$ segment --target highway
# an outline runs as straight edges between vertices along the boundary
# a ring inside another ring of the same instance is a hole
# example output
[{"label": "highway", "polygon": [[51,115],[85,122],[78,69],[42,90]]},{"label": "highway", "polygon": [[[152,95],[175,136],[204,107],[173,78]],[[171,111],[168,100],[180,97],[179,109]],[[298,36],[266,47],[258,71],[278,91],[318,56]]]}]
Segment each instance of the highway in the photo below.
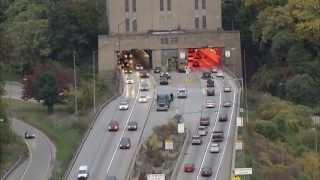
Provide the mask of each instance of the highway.
[{"label": "highway", "polygon": [[[210,117],[210,126],[208,130],[208,135],[203,138],[203,142],[201,146],[193,145],[190,144],[184,156],[184,159],[179,170],[177,178],[179,180],[200,180],[204,179],[225,180],[229,180],[230,178],[232,154],[232,148],[235,126],[236,115],[237,111],[238,95],[238,88],[230,77],[225,74],[226,77],[224,79],[220,78],[215,78],[215,91],[216,95],[213,97],[204,97],[215,101],[217,105],[217,107],[209,111]],[[224,141],[220,145],[220,152],[215,154],[209,153],[209,148],[211,140],[211,132],[218,129],[222,129],[224,133]],[[196,120],[191,123],[187,123],[186,127],[190,129],[193,134],[197,132],[197,128],[199,124],[200,115]],[[208,167],[212,168],[213,172],[212,176],[208,178],[201,177],[201,173],[200,169],[204,167]],[[193,163],[195,166],[195,171],[192,173],[184,173],[184,164],[188,163]],[[224,115],[228,115],[228,122],[219,122],[218,118]],[[227,93],[223,92],[224,87],[232,87],[232,92]],[[229,107],[223,107],[223,102],[231,102],[233,106]],[[205,81],[201,79],[201,87],[205,92]],[[202,96],[205,96],[204,92]]]},{"label": "highway", "polygon": [[35,134],[35,139],[26,139],[25,141],[27,145],[29,151],[29,155],[28,159],[18,166],[5,180],[22,180],[49,179],[55,158],[56,149],[53,143],[41,132],[29,125],[20,120],[14,119],[12,121],[12,127],[15,133],[16,133],[24,138],[25,131],[29,131]]}]

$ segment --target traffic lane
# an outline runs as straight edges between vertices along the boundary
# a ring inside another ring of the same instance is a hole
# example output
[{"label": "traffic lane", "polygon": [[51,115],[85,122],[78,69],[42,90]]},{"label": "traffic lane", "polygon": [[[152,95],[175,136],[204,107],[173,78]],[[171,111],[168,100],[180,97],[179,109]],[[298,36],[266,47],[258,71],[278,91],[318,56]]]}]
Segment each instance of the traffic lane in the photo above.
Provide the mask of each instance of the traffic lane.
[{"label": "traffic lane", "polygon": [[137,104],[137,107],[130,121],[134,121],[138,123],[138,127],[137,131],[129,131],[127,130],[124,135],[124,137],[129,137],[131,141],[131,145],[130,149],[126,150],[121,150],[118,148],[117,152],[113,161],[112,164],[111,168],[108,174],[109,175],[115,176],[120,180],[125,180],[128,171],[130,167],[130,163],[132,159],[134,156],[135,151],[139,144],[139,142],[142,132],[143,134],[144,123],[146,123],[149,109],[150,108],[152,99],[147,103],[141,103]]},{"label": "traffic lane", "polygon": [[92,175],[88,178],[91,179],[103,179],[106,175],[105,176],[106,171],[110,168],[114,155],[118,147],[118,145],[124,131],[126,131],[126,127],[128,120],[131,116],[135,109],[136,100],[139,93],[138,86],[139,88],[139,81],[135,81],[137,82],[135,86],[129,85],[129,91],[134,91],[134,93],[129,95],[131,95],[130,106],[129,110],[123,111],[119,111],[121,110],[116,111],[116,117],[111,119],[118,121],[116,122],[119,122],[119,130],[116,132],[112,132],[106,131],[104,136],[105,138],[100,141],[101,145],[93,161],[90,171]]},{"label": "traffic lane", "polygon": [[224,180],[229,180],[231,176],[232,166],[232,158],[234,145],[234,141],[236,125],[236,119],[238,115],[239,111],[240,93],[238,88],[234,81],[229,77],[227,75],[228,79],[227,82],[232,88],[235,93],[236,93],[235,102],[234,116],[233,116],[230,128],[230,136],[228,140],[229,140],[226,144],[225,155],[224,153],[223,159],[220,159],[221,163],[220,162],[220,167],[217,174],[217,178],[215,179]]},{"label": "traffic lane", "polygon": [[15,170],[14,168],[14,171],[10,173],[10,175],[5,179],[8,180],[16,180],[21,178],[23,174],[29,163],[29,158],[27,159],[20,164]]},{"label": "traffic lane", "polygon": [[[212,168],[213,172],[213,174],[211,178],[216,180],[218,175],[218,169],[221,168],[221,164],[222,160],[226,155],[224,152],[226,151],[226,147],[227,143],[229,143],[231,139],[233,139],[231,135],[230,136],[230,132],[232,132],[231,125],[233,124],[234,120],[234,111],[236,107],[236,89],[232,88],[234,92],[232,93],[224,93],[225,99],[224,103],[228,101],[232,103],[232,107],[228,108],[225,107],[223,108],[226,112],[228,116],[228,121],[226,122],[218,122],[217,130],[218,129],[223,129],[224,133],[224,141],[221,143],[219,143],[220,147],[220,152],[216,154],[208,154],[207,158],[205,160],[203,168],[204,167],[208,167]],[[223,82],[223,87],[231,86],[229,84],[224,81]],[[203,179],[209,179],[207,178],[201,177],[200,180]]]},{"label": "traffic lane", "polygon": [[[115,118],[115,114],[118,113],[118,106],[120,102],[124,99],[129,99],[129,109],[131,109],[134,95],[133,93],[139,86],[135,84],[131,85],[125,85],[122,95],[111,102],[101,111],[96,120],[81,150],[70,172],[68,179],[73,179],[77,177],[78,171],[79,166],[84,165],[88,165],[89,173],[90,173],[96,169],[91,167],[99,157],[100,152],[103,146],[103,142],[107,142],[105,135],[107,131],[107,127],[109,122]],[[125,116],[125,117],[129,115],[128,111],[124,111],[121,115]]]},{"label": "traffic lane", "polygon": [[48,179],[51,173],[53,162],[55,159],[55,155],[56,149],[53,143],[41,132],[29,125],[20,120],[14,119],[12,121],[12,127],[15,132],[20,136],[24,137],[24,133],[27,131],[31,132],[35,134],[35,139],[26,139],[25,141],[28,147],[29,152],[29,156],[28,160],[27,165],[21,175],[19,172],[17,175],[21,177],[12,177],[23,180],[44,179]]}]

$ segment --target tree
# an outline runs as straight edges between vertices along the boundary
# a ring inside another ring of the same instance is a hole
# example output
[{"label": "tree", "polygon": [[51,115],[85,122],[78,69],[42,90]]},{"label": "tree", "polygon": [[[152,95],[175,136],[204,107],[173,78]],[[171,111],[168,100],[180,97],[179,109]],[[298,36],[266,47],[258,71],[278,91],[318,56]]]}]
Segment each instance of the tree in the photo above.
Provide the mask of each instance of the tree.
[{"label": "tree", "polygon": [[314,152],[307,152],[306,154],[305,152],[302,162],[304,175],[310,180],[315,180],[319,179],[320,175],[320,170],[319,172],[320,166],[320,158],[319,154],[318,154]]},{"label": "tree", "polygon": [[47,109],[48,113],[52,113],[54,109],[54,105],[57,101],[58,92],[57,89],[57,83],[55,78],[53,74],[49,72],[42,74],[39,79],[39,81],[37,85],[37,87],[39,90],[39,98],[43,100],[44,101],[43,104],[47,106]]}]

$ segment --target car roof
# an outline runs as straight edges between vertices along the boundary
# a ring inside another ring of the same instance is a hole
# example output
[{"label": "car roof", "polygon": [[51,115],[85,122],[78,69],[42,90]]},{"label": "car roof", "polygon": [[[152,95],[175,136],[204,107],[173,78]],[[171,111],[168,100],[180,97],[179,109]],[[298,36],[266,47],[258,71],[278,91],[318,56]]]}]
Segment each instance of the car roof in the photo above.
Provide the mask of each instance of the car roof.
[{"label": "car roof", "polygon": [[79,170],[88,170],[88,166],[86,165],[81,165],[79,168]]}]

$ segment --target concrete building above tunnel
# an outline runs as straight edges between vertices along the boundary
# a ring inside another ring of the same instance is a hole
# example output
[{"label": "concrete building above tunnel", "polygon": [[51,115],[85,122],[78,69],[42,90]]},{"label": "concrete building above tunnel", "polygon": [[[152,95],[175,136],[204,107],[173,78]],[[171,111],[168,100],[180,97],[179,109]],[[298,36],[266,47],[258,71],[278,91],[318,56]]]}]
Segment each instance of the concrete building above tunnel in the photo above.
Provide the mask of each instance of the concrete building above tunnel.
[{"label": "concrete building above tunnel", "polygon": [[[107,12],[109,28],[109,35],[99,35],[99,72],[117,68],[117,53],[126,50],[138,49],[147,52],[151,62],[145,63],[153,67],[161,67],[168,70],[168,66],[172,60],[181,59],[181,54],[188,54],[189,50],[195,48],[217,48],[222,52],[219,60],[221,65],[227,66],[238,75],[241,75],[241,57],[240,36],[239,32],[232,32],[224,31],[221,27],[221,0],[107,0]],[[188,55],[184,55],[186,61],[188,61]]]}]

